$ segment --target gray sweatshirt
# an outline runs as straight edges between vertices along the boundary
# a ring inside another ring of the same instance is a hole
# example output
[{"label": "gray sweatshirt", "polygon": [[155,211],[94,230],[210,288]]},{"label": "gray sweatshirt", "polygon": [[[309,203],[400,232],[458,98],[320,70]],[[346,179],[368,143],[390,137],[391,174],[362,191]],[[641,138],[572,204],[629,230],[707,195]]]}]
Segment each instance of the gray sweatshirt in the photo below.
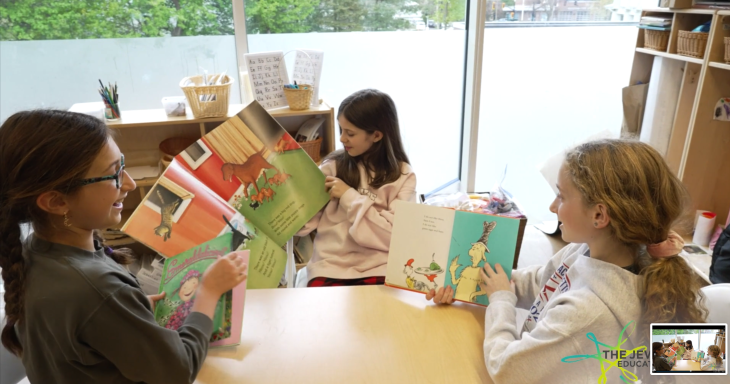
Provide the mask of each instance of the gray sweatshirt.
[{"label": "gray sweatshirt", "polygon": [[[632,333],[629,326],[622,338],[627,341],[620,347],[628,351],[639,346],[640,338],[648,336],[648,330],[640,330],[637,324],[641,319],[641,303],[637,290],[642,282],[640,277],[616,265],[587,257],[588,246],[582,244],[570,244],[560,251],[544,266],[535,266],[513,271],[512,276],[515,282],[516,295],[509,291],[500,291],[493,294],[486,310],[485,325],[484,358],[489,373],[495,383],[596,383],[602,374],[601,361],[583,356],[597,354],[597,345],[588,337],[591,332],[598,342],[615,346],[623,327],[633,321],[637,327]],[[517,328],[515,307],[528,309],[530,314],[521,329]],[[606,383],[622,383],[618,375],[622,373],[618,366],[606,371]],[[639,369],[648,374],[651,369],[651,353],[649,348],[641,361],[648,365]],[[601,354],[601,358],[612,361],[618,360]],[[564,363],[563,358],[577,361]],[[601,351],[608,349],[598,345]],[[640,361],[626,358],[623,360]]]},{"label": "gray sweatshirt", "polygon": [[134,277],[100,250],[91,252],[69,246],[50,243],[31,234],[24,245],[24,257],[29,262],[25,290],[25,320],[15,327],[24,350],[22,359],[31,383],[101,383],[114,384],[144,382],[149,383],[192,383],[201,367],[205,358],[212,329],[212,319],[194,311],[177,331],[166,329],[155,322],[149,301]]}]

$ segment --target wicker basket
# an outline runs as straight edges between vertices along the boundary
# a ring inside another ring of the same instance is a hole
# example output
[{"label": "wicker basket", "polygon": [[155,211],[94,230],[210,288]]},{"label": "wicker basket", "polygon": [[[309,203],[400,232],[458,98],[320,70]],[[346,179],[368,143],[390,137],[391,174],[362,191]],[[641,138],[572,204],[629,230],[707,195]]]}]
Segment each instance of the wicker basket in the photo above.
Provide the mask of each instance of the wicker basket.
[{"label": "wicker basket", "polygon": [[647,29],[644,29],[645,35],[645,48],[660,51],[666,51],[670,34],[670,31],[663,31]]},{"label": "wicker basket", "polygon": [[299,89],[283,88],[285,96],[291,110],[305,110],[310,108],[310,106],[314,90],[314,88],[312,85],[304,84],[299,84]]},{"label": "wicker basket", "polygon": [[[234,80],[229,76],[225,76],[224,80],[224,84],[216,85],[203,85],[203,79],[202,75],[198,75],[184,78],[180,81],[180,86],[184,92],[194,117],[198,118],[219,117],[227,116],[230,87]],[[216,75],[209,75],[209,79],[217,80]],[[194,85],[188,85],[191,81]]]},{"label": "wicker basket", "polygon": [[298,143],[302,148],[312,159],[315,163],[319,161],[321,157],[320,155],[320,151],[322,140],[321,136],[315,140],[304,142],[300,142]]},{"label": "wicker basket", "polygon": [[161,153],[161,161],[165,169],[173,159],[173,158],[198,140],[194,138],[190,138],[174,137],[166,139],[159,144],[159,148]]},{"label": "wicker basket", "polygon": [[730,64],[730,37],[726,37],[724,38],[725,50],[725,54],[724,58],[726,63]]},{"label": "wicker basket", "polygon": [[677,51],[680,55],[698,58],[703,58],[706,49],[709,33],[701,32],[679,31],[678,40],[678,46]]}]

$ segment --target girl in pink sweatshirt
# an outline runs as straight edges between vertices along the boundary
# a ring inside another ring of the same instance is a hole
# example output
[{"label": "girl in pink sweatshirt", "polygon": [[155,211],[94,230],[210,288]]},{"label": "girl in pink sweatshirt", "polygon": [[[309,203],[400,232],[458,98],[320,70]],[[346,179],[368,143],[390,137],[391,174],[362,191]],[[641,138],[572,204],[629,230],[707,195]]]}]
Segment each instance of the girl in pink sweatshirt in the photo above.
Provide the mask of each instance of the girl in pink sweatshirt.
[{"label": "girl in pink sweatshirt", "polygon": [[383,284],[385,274],[394,216],[393,202],[397,200],[416,201],[416,178],[402,145],[396,109],[393,101],[388,95],[377,90],[367,89],[356,92],[343,100],[338,111],[338,121],[341,133],[340,140],[345,148],[326,157],[320,169],[326,176],[325,187],[331,197],[330,202],[296,235],[303,236],[317,229],[312,258],[307,266],[308,286],[325,286]]}]

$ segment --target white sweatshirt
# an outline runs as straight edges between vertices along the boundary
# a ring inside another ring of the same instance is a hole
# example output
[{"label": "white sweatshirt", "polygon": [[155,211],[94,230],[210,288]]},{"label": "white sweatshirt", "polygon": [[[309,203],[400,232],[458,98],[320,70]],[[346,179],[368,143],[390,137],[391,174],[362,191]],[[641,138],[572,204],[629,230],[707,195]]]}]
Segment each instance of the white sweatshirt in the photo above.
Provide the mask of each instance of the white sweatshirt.
[{"label": "white sweatshirt", "polygon": [[701,370],[704,371],[724,371],[724,367],[725,361],[723,360],[722,364],[718,364],[715,357],[713,357],[708,355],[703,359],[701,361]]},{"label": "white sweatshirt", "polygon": [[[569,244],[555,255],[546,266],[535,266],[513,271],[512,276],[515,282],[516,295],[509,291],[495,292],[489,299],[490,303],[486,310],[484,352],[487,369],[494,383],[596,383],[602,374],[601,361],[594,358],[568,363],[560,360],[574,355],[597,355],[597,345],[586,336],[591,332],[598,342],[615,346],[624,326],[634,321],[624,333],[621,349],[630,350],[639,346],[640,339],[649,333],[638,328],[641,312],[641,303],[638,292],[641,286],[641,277],[616,265],[587,257],[588,247],[584,244]],[[517,329],[515,307],[529,309],[530,314],[522,329]],[[614,367],[606,371],[606,383],[620,383],[621,369]],[[625,358],[624,361],[647,361],[647,367],[637,369],[648,373],[651,369],[651,351],[648,347],[642,360]],[[618,360],[601,352],[599,357],[612,361]],[[601,351],[609,349],[599,345]],[[630,331],[635,324],[637,329]]]}]

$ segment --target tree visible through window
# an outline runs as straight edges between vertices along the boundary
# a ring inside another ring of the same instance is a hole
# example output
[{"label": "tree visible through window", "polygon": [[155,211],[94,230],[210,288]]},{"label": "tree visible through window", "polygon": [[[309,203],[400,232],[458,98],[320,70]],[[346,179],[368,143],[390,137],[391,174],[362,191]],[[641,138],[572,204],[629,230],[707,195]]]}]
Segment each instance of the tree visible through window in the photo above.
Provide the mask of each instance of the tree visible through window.
[{"label": "tree visible through window", "polygon": [[233,35],[233,14],[230,0],[82,0],[5,0],[0,8],[0,40],[51,40],[113,38],[217,35]]}]

